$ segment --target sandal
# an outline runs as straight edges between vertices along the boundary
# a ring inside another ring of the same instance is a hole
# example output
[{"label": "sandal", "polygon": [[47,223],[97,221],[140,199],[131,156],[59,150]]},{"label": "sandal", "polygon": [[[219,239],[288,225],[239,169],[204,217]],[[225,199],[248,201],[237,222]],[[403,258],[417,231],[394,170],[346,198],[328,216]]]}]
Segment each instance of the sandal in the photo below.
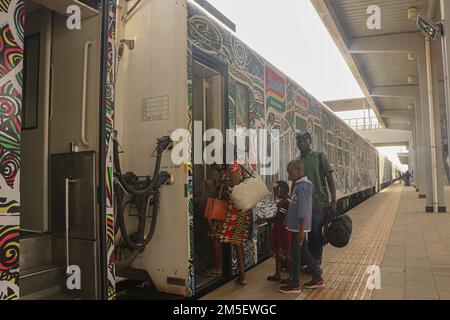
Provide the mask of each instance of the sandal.
[{"label": "sandal", "polygon": [[281,281],[281,277],[279,276],[271,275],[266,278],[267,280],[268,281],[279,282]]}]

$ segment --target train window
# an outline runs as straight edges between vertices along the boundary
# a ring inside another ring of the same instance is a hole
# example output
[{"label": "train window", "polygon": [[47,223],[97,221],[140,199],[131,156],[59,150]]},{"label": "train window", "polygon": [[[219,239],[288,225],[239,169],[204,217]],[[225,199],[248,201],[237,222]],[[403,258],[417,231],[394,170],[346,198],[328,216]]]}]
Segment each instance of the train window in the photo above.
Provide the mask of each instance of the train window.
[{"label": "train window", "polygon": [[328,144],[327,153],[328,162],[331,164],[334,164],[334,146],[330,144]]},{"label": "train window", "polygon": [[322,129],[320,126],[316,125],[314,125],[313,142],[313,147],[315,150],[316,151],[323,152],[323,144],[322,140],[323,136]]},{"label": "train window", "polygon": [[243,85],[237,82],[236,87],[236,121],[237,127],[248,128],[249,124],[249,92],[246,86]]},{"label": "train window", "polygon": [[336,140],[337,150],[337,163],[338,165],[342,165],[343,163],[343,155],[342,144],[342,140],[341,138],[337,138]]},{"label": "train window", "polygon": [[328,144],[334,144],[334,137],[332,133],[328,133]]},{"label": "train window", "polygon": [[39,53],[40,47],[40,33],[25,38],[25,48],[26,48],[24,68],[24,85],[23,106],[24,104],[23,113],[23,130],[32,129],[36,129],[38,126],[39,81],[39,61],[40,57]]},{"label": "train window", "polygon": [[[249,129],[249,92],[247,86],[243,85],[239,83],[236,83],[235,90],[235,95],[236,117],[236,129]],[[248,136],[245,140],[245,151],[248,152],[249,150],[249,141]]]},{"label": "train window", "polygon": [[[292,138],[293,137],[288,134],[285,135],[279,138],[280,147],[281,148],[279,149],[284,151],[279,153],[279,160],[280,168],[287,168],[288,164],[292,160],[291,156],[291,152],[290,152],[292,148],[291,145]],[[288,175],[287,170],[280,170],[278,173],[278,180],[281,180],[288,181]]]},{"label": "train window", "polygon": [[327,152],[327,156],[329,163],[333,165],[335,161],[334,156],[334,138],[332,134],[330,133],[328,133],[328,139]]},{"label": "train window", "polygon": [[[280,180],[281,170],[275,174],[271,175],[267,174],[268,175],[264,175],[264,179],[263,179],[266,184],[266,185],[271,191],[273,185],[276,181]],[[267,145],[267,151],[266,149],[267,154],[272,156],[272,153],[273,151],[271,147],[272,146],[269,142]],[[284,142],[285,142],[283,138],[279,138],[279,144],[280,150],[284,150],[282,149]],[[269,131],[267,131],[267,141],[270,141],[271,137]],[[280,157],[280,153],[275,153],[274,155],[273,153],[273,157]],[[282,165],[282,164],[279,158],[278,159],[280,166]]]},{"label": "train window", "polygon": [[302,132],[307,131],[307,121],[304,119],[298,116],[296,118],[296,124],[295,122],[296,127],[296,131],[298,132]]},{"label": "train window", "polygon": [[344,164],[345,166],[349,166],[350,164],[349,146],[349,145],[348,141],[345,141],[344,144]]}]

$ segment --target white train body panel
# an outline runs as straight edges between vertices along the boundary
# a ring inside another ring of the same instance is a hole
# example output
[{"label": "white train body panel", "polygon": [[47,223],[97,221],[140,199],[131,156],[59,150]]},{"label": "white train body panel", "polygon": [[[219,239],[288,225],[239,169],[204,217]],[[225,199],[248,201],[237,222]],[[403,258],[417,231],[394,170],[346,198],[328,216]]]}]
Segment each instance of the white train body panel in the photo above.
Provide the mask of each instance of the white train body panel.
[{"label": "white train body panel", "polygon": [[[124,150],[121,160],[123,172],[132,171],[139,175],[152,175],[155,162],[152,153],[156,145],[156,139],[162,136],[171,134],[175,129],[187,127],[187,98],[186,47],[187,40],[186,31],[186,1],[151,0],[143,2],[141,6],[125,24],[119,22],[118,39],[135,39],[135,48],[126,53],[119,67],[117,89],[116,129],[119,133],[119,141]],[[188,279],[188,237],[189,224],[187,202],[185,191],[187,173],[183,166],[173,166],[169,152],[163,158],[161,170],[169,171],[175,178],[175,185],[163,187],[156,231],[152,241],[133,263],[133,267],[147,270],[159,290],[181,295],[187,295],[186,286],[167,285],[167,278]]]}]

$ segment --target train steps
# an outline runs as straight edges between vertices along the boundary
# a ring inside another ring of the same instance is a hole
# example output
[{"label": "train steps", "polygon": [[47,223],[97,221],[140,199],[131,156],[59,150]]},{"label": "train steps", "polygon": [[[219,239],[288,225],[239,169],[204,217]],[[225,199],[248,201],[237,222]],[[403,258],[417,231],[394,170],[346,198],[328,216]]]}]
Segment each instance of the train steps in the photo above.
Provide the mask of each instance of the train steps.
[{"label": "train steps", "polygon": [[65,282],[65,265],[55,259],[53,249],[53,242],[51,234],[30,234],[28,233],[20,239],[21,257],[20,274],[19,278],[20,284],[20,300],[74,300],[79,297],[72,293],[68,293],[64,292],[62,287]]}]

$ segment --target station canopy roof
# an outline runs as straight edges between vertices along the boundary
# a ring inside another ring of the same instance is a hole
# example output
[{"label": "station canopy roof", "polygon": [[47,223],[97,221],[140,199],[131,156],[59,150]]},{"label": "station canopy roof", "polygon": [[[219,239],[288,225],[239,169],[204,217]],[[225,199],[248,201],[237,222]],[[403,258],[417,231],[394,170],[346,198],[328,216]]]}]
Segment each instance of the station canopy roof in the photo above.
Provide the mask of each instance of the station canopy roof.
[{"label": "station canopy roof", "polygon": [[[416,56],[413,52],[373,49],[375,43],[385,43],[413,35],[420,35],[414,18],[410,19],[407,12],[411,7],[416,9],[417,14],[424,15],[434,20],[440,20],[439,1],[435,0],[311,0],[312,3],[345,59],[350,69],[365,95],[367,104],[371,107],[382,126],[389,129],[410,130],[414,120],[415,99],[419,90],[419,76]],[[369,29],[366,22],[371,15],[367,9],[372,5],[378,5],[381,10],[381,29]],[[359,98],[326,103],[335,111],[342,111],[353,110],[359,103],[362,107]],[[443,108],[444,101],[443,70],[439,68],[439,85],[440,103]],[[440,45],[440,41],[433,41],[433,58],[442,61]],[[371,44],[368,50],[364,49],[367,43]],[[349,108],[345,110],[346,102]]]}]

